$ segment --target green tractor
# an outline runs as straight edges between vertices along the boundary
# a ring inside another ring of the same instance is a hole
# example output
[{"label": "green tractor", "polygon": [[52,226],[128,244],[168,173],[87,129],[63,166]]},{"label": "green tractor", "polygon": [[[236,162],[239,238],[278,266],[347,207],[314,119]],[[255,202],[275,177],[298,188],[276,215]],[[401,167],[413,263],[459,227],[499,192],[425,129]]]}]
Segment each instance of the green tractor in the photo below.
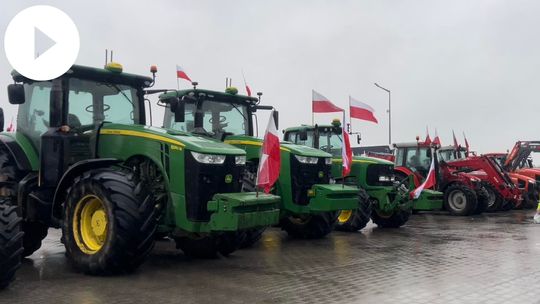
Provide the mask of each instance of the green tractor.
[{"label": "green tractor", "polygon": [[[146,126],[145,89],[151,86],[155,79],[121,72],[121,65],[110,63],[103,69],[80,66],[74,66],[62,76],[50,81],[32,81],[13,71],[14,84],[8,86],[9,103],[19,104],[16,133],[0,133],[0,222],[3,226],[0,235],[0,252],[18,252],[25,257],[39,249],[50,228],[62,228],[62,241],[66,249],[66,256],[75,268],[90,274],[111,274],[133,270],[142,263],[152,249],[157,238],[171,237],[186,255],[207,257],[230,254],[239,247],[245,235],[244,231],[276,224],[279,218],[278,197],[241,191],[246,155],[244,151],[233,146],[187,133]],[[20,234],[9,223],[17,223],[12,206],[17,206],[24,234],[21,246],[19,242]],[[7,265],[2,255],[2,267],[6,270],[20,262],[17,257]],[[19,248],[8,248],[3,237],[8,237]]]},{"label": "green tractor", "polygon": [[[290,236],[300,238],[322,238],[334,229],[339,211],[359,208],[358,192],[357,188],[331,183],[331,155],[320,150],[290,143],[281,143],[281,172],[272,192],[281,197],[280,206],[280,225]],[[160,101],[168,106],[164,119],[164,127],[179,132],[189,132],[239,147],[246,152],[247,162],[243,185],[246,190],[254,191],[256,175],[261,153],[262,140],[256,136],[258,122],[256,114],[258,110],[273,110],[272,106],[260,105],[260,98],[238,95],[236,89],[230,87],[224,92],[196,89],[173,91],[160,95]],[[250,246],[259,240],[264,229],[253,229],[247,234],[244,246]],[[277,116],[277,111],[271,112]]]},{"label": "green tractor", "polygon": [[[284,130],[284,140],[287,141],[320,149],[333,155],[332,177],[337,181],[356,186],[366,199],[370,201],[372,206],[371,219],[380,227],[389,227],[396,228],[405,224],[408,220],[414,207],[427,210],[440,209],[442,205],[442,193],[430,190],[424,190],[418,199],[414,201],[410,199],[410,192],[415,189],[413,180],[407,179],[395,183],[394,176],[394,164],[386,160],[370,157],[354,156],[350,175],[343,180],[342,173],[342,158],[341,154],[342,140],[342,128],[339,120],[334,120],[331,125],[323,125],[292,127]],[[366,209],[359,208],[355,210],[344,210],[339,215],[337,228],[343,230],[354,230],[359,226],[364,225],[365,217],[369,215]]]}]

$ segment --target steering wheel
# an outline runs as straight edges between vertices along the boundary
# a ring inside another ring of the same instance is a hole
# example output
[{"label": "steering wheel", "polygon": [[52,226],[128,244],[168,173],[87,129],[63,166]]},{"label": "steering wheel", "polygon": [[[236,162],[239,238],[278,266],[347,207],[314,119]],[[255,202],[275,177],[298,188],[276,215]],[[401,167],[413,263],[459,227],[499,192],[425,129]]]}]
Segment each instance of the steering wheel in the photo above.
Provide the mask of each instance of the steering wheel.
[{"label": "steering wheel", "polygon": [[[87,112],[91,113],[95,112],[93,110],[93,105],[90,105],[85,108],[86,113]],[[110,110],[110,105],[106,104],[103,104],[103,111],[105,112],[109,110]]]},{"label": "steering wheel", "polygon": [[[226,121],[228,119],[225,116],[221,115],[219,117],[219,123],[222,123]],[[213,123],[214,121],[213,117],[211,117],[208,121],[209,123]]]}]

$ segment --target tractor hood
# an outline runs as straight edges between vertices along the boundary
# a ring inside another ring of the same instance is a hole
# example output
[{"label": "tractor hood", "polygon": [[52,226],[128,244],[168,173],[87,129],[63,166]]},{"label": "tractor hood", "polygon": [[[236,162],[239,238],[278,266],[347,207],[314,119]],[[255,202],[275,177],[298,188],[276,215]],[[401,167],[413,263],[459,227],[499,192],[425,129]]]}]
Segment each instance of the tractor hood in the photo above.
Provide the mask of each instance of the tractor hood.
[{"label": "tractor hood", "polygon": [[[309,147],[282,141],[280,142],[281,150],[289,152],[293,154],[301,156],[314,157],[331,157],[330,154],[320,150]],[[250,136],[235,135],[233,136],[228,136],[225,141],[225,143],[239,145],[249,145],[262,146],[263,141],[262,139]]]},{"label": "tractor hood", "polygon": [[130,136],[145,138],[149,140],[153,140],[168,143],[174,146],[184,149],[201,153],[214,154],[237,155],[245,155],[245,151],[225,143],[204,137],[194,135],[189,133],[168,129],[139,125],[135,125],[113,124],[105,123],[100,131],[100,135],[107,135]]}]

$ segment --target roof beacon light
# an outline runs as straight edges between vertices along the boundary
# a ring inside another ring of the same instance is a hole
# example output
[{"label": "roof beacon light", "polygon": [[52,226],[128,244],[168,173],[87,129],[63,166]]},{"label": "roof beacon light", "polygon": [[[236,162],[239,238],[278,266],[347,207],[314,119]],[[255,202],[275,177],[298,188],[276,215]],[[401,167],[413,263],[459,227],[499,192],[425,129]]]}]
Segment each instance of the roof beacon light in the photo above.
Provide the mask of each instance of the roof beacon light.
[{"label": "roof beacon light", "polygon": [[238,94],[238,89],[235,87],[230,86],[228,87],[227,87],[225,91],[227,94],[236,95]]},{"label": "roof beacon light", "polygon": [[335,127],[339,127],[341,126],[341,122],[340,119],[336,118],[332,120],[332,125]]}]

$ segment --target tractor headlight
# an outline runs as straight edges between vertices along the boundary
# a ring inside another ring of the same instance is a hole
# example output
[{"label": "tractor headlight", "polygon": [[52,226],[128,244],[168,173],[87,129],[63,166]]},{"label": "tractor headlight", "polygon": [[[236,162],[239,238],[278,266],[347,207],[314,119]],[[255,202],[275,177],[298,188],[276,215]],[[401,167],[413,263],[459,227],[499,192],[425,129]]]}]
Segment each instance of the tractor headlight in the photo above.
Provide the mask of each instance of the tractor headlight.
[{"label": "tractor headlight", "polygon": [[194,152],[192,151],[191,153],[195,160],[199,162],[199,163],[208,164],[223,164],[225,161],[226,157],[225,155],[205,154]]},{"label": "tractor headlight", "polygon": [[238,165],[245,165],[246,163],[246,156],[244,155],[240,156],[236,156],[235,159],[235,164]]},{"label": "tractor headlight", "polygon": [[331,165],[332,163],[332,158],[325,158],[325,164],[327,165]]},{"label": "tractor headlight", "polygon": [[296,159],[301,163],[306,164],[317,164],[319,159],[316,157],[310,157],[295,155]]},{"label": "tractor headlight", "polygon": [[379,182],[393,182],[395,180],[394,176],[387,176],[381,175],[383,176],[379,176]]}]

